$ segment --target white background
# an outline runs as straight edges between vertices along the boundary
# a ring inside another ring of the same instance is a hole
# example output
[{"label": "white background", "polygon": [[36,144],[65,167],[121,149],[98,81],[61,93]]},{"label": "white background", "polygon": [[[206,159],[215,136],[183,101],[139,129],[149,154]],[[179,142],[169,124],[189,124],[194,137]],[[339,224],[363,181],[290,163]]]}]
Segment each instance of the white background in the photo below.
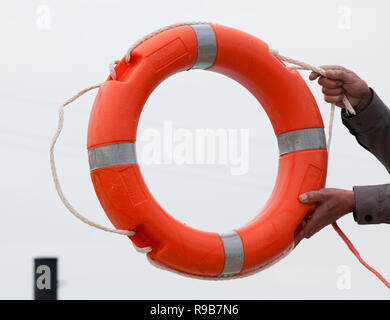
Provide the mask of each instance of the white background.
[{"label": "white background", "polygon": [[[340,64],[355,71],[373,87],[385,102],[390,103],[388,83],[390,45],[388,39],[390,4],[386,1],[177,1],[8,1],[0,3],[1,74],[0,83],[0,198],[1,217],[0,246],[0,299],[32,299],[32,259],[36,256],[59,256],[60,299],[106,298],[145,299],[164,298],[203,299],[336,298],[389,298],[389,292],[374,276],[362,267],[330,226],[309,240],[305,240],[288,257],[269,269],[246,279],[217,282],[192,280],[153,268],[142,254],[136,253],[128,239],[118,235],[108,234],[85,225],[73,217],[61,203],[54,189],[49,168],[49,144],[56,127],[58,106],[66,99],[87,86],[104,81],[108,73],[108,63],[123,56],[129,45],[151,31],[173,23],[187,21],[211,21],[240,29],[257,36],[282,53],[315,64]],[[271,192],[277,169],[277,146],[269,121],[256,100],[240,85],[220,75],[202,71],[192,71],[173,76],[156,89],[146,104],[139,130],[162,126],[164,120],[172,120],[175,128],[249,128],[251,137],[250,152],[250,169],[247,175],[231,176],[227,166],[218,165],[150,166],[141,165],[142,172],[153,194],[165,209],[177,218],[199,229],[222,231],[241,226],[255,216],[261,209]],[[56,155],[65,193],[77,209],[93,220],[110,225],[96,197],[90,180],[86,149],[86,129],[95,91],[81,98],[66,110],[65,129],[60,139]],[[337,112],[327,186],[350,189],[354,185],[378,184],[389,182],[388,173],[374,157],[358,145],[342,124]],[[339,224],[351,238],[365,259],[390,279],[390,228],[386,225],[358,226],[351,216],[345,216]],[[337,267],[347,265],[351,271],[351,288],[342,290],[337,287]],[[309,83],[327,125],[330,106],[324,103],[317,83]],[[340,10],[343,4],[350,9],[351,24],[349,29],[340,28]],[[40,23],[42,5],[49,9],[51,22],[47,30]]]}]

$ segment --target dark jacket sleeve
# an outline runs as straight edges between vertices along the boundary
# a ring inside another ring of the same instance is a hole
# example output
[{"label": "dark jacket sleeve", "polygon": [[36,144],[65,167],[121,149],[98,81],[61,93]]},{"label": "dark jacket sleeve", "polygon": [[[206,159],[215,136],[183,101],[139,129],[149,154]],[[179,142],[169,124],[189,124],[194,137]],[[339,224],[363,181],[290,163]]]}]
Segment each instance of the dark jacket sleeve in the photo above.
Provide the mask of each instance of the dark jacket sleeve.
[{"label": "dark jacket sleeve", "polygon": [[[390,174],[390,111],[373,90],[373,95],[370,104],[357,115],[349,117],[343,109],[341,115],[343,123],[356,138],[360,145],[361,145],[375,156],[385,167]],[[354,213],[355,220],[360,224],[367,224],[390,223],[390,183],[385,185],[367,186],[354,186],[356,209]]]}]

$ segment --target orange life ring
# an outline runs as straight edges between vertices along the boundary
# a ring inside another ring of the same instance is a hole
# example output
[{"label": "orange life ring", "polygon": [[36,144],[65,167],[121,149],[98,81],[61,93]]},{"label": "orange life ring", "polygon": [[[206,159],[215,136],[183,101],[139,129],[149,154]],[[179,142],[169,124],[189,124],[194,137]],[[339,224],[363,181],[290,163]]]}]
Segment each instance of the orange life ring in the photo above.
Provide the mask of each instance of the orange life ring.
[{"label": "orange life ring", "polygon": [[[184,273],[208,277],[229,276],[246,273],[265,266],[293,247],[295,231],[308,211],[313,210],[312,206],[302,204],[298,199],[299,194],[324,187],[327,168],[327,153],[323,122],[315,100],[305,82],[296,71],[288,70],[285,65],[270,53],[267,44],[257,38],[238,30],[215,24],[195,24],[175,27],[158,33],[133,48],[129,64],[123,58],[116,66],[116,81],[110,77],[100,88],[91,113],[88,134],[88,147],[91,176],[99,200],[107,215],[116,228],[135,231],[136,235],[130,238],[139,247],[152,246],[149,257],[168,267]],[[251,92],[263,106],[272,124],[277,140],[280,153],[278,175],[271,197],[261,212],[247,225],[224,234],[199,231],[176,220],[161,208],[149,191],[142,177],[135,155],[135,144],[138,121],[145,102],[156,86],[171,74],[195,68],[205,69],[223,74],[239,82]]]}]

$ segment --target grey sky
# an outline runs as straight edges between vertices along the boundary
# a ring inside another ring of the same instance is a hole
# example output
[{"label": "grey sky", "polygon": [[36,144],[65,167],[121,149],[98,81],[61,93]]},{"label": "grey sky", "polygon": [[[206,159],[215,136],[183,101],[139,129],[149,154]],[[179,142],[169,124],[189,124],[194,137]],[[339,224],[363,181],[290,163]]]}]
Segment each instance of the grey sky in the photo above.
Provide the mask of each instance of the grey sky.
[{"label": "grey sky", "polygon": [[[0,161],[1,224],[0,241],[0,298],[30,299],[32,295],[32,257],[56,255],[60,260],[60,298],[116,298],[135,299],[162,298],[205,299],[332,298],[388,298],[388,291],[374,276],[362,267],[334,231],[328,227],[310,240],[305,241],[285,259],[266,271],[245,279],[220,282],[210,282],[188,279],[153,268],[141,254],[136,253],[128,239],[90,228],[71,216],[56,195],[50,175],[48,147],[57,122],[57,108],[63,101],[85,87],[101,82],[108,76],[108,63],[123,56],[129,46],[144,35],[163,26],[182,21],[211,21],[240,29],[257,36],[284,54],[314,64],[340,64],[355,71],[373,87],[384,101],[390,104],[387,58],[390,54],[388,38],[390,4],[386,1],[199,1],[35,1],[7,1],[0,3],[1,69],[0,90],[0,142],[2,150]],[[277,147],[270,123],[255,99],[237,83],[220,75],[203,71],[192,71],[173,76],[156,89],[148,101],[141,117],[139,132],[151,127],[161,128],[164,120],[172,121],[176,128],[250,128],[250,169],[247,175],[231,176],[225,166],[140,166],[151,191],[163,207],[175,217],[197,228],[218,231],[228,230],[245,224],[260,211],[272,189],[277,169]],[[86,149],[86,129],[95,91],[81,98],[66,110],[64,133],[59,142],[56,157],[65,193],[77,209],[93,220],[110,225],[96,197],[90,180]],[[350,188],[354,185],[389,183],[389,175],[376,159],[361,147],[342,125],[337,112],[327,185],[333,187]],[[390,253],[389,226],[358,226],[349,215],[340,221],[340,225],[353,241],[363,257],[389,278]],[[351,290],[339,290],[336,284],[339,265],[347,265],[351,271]],[[327,126],[330,106],[322,101],[320,89],[315,83],[309,83]],[[346,5],[351,13],[351,29],[340,29],[340,5]],[[39,21],[43,8],[48,8],[51,20],[49,29],[42,28]]]}]

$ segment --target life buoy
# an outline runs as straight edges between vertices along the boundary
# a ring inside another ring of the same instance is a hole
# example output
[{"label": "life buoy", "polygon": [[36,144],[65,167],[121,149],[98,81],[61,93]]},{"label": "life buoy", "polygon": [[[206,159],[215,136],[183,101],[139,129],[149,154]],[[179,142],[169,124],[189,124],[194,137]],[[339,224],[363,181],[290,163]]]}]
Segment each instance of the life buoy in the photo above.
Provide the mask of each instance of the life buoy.
[{"label": "life buoy", "polygon": [[[92,180],[99,200],[108,217],[117,229],[135,230],[135,235],[129,238],[139,247],[152,247],[149,257],[163,265],[184,273],[209,277],[229,276],[251,272],[268,264],[293,247],[295,231],[308,211],[313,210],[312,206],[302,204],[298,198],[299,194],[324,187],[327,168],[327,153],[323,122],[315,100],[305,82],[296,71],[288,70],[285,65],[271,54],[266,43],[244,32],[216,24],[195,24],[180,26],[163,31],[147,39],[133,49],[129,63],[124,58],[116,65],[116,80],[109,77],[99,90],[91,113],[88,134],[88,153]],[[277,180],[269,200],[260,213],[248,224],[233,231],[221,234],[199,231],[180,222],[164,211],[150,193],[142,177],[135,155],[137,126],[142,109],[151,92],[166,78],[173,74],[190,69],[205,69],[223,74],[239,82],[253,94],[264,108],[272,124],[277,140],[280,154]]]}]

